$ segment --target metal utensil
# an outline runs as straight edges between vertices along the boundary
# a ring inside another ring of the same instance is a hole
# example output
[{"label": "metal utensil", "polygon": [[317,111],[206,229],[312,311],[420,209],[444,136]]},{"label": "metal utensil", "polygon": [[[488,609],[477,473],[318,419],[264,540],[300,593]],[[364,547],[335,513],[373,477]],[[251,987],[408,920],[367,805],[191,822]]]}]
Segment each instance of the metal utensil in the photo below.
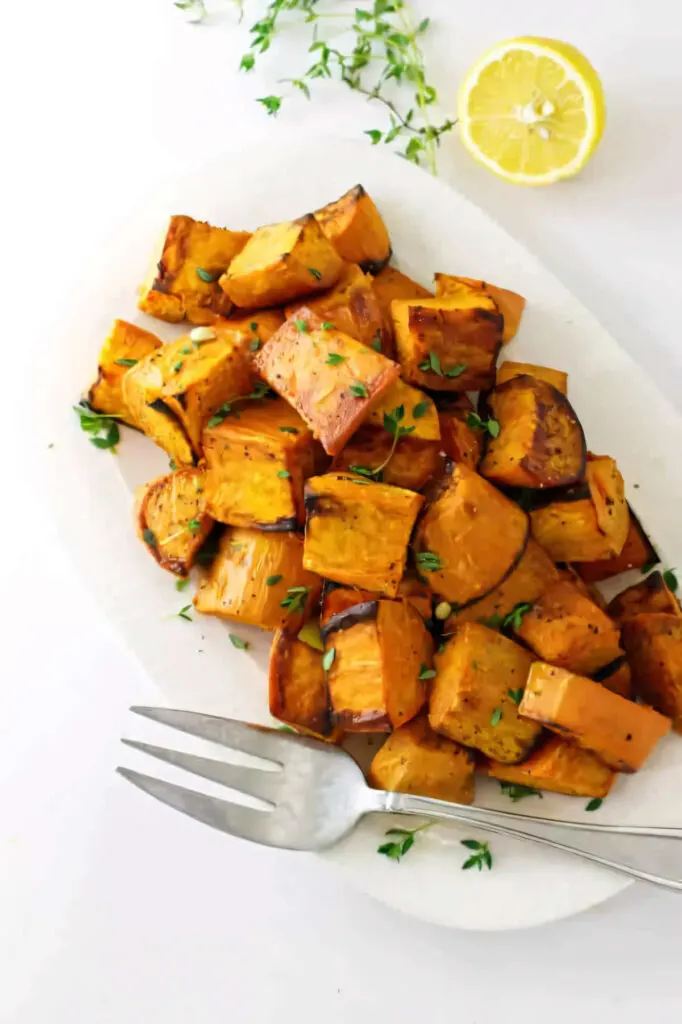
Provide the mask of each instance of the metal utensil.
[{"label": "metal utensil", "polygon": [[260,759],[259,767],[247,767],[126,739],[125,744],[175,766],[261,801],[262,810],[214,797],[121,767],[116,770],[132,783],[168,805],[223,832],[264,845],[296,850],[318,850],[331,846],[348,833],[364,815],[374,812],[389,812],[455,821],[493,832],[536,843],[577,856],[633,877],[682,892],[682,828],[655,827],[558,821],[507,811],[496,811],[422,797],[370,789],[354,759],[339,748],[311,738],[209,715],[152,707],[134,707],[130,710],[154,721]]}]

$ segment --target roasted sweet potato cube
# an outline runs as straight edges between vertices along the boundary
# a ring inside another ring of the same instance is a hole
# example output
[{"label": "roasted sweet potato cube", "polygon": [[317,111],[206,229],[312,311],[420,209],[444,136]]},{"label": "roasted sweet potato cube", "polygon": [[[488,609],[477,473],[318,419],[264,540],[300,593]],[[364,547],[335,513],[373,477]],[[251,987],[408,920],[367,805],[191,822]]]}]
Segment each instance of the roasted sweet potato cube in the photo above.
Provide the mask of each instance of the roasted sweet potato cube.
[{"label": "roasted sweet potato cube", "polygon": [[237,407],[222,419],[216,416],[203,430],[202,445],[208,468],[206,483],[207,507],[216,520],[232,525],[271,530],[294,530],[306,520],[303,499],[303,481],[313,474],[316,443],[306,425],[288,403],[278,397],[258,401],[251,401]]},{"label": "roasted sweet potato cube", "polygon": [[255,363],[259,371],[272,387],[293,406],[306,422],[329,454],[336,455],[362,422],[372,407],[400,375],[397,365],[356,340],[334,329],[324,329],[321,319],[302,307],[295,318],[288,320],[256,356]]},{"label": "roasted sweet potato cube", "polygon": [[162,568],[180,576],[186,576],[194,563],[197,554],[213,527],[213,520],[206,510],[204,473],[201,469],[182,469],[155,479],[138,491],[135,511],[138,534],[149,551]]},{"label": "roasted sweet potato cube", "polygon": [[502,319],[493,300],[472,288],[469,293],[459,297],[409,300],[394,300],[391,308],[398,355],[404,379],[411,383],[434,390],[461,392],[486,390],[494,385],[496,359],[501,345]]},{"label": "roasted sweet potato cube", "polygon": [[249,351],[256,353],[282,325],[285,319],[284,313],[278,309],[253,310],[246,315],[235,307],[228,320],[227,326],[246,334],[249,339]]},{"label": "roasted sweet potato cube", "polygon": [[434,293],[397,269],[387,265],[374,278],[374,290],[382,308],[385,318],[391,322],[391,305],[394,299],[405,299],[434,298]]},{"label": "roasted sweet potato cube", "polygon": [[409,436],[399,439],[394,449],[391,435],[381,427],[363,425],[335,458],[332,467],[333,471],[346,471],[369,477],[375,472],[375,478],[388,484],[414,491],[420,491],[430,478],[436,476],[443,463],[439,441],[425,441]]},{"label": "roasted sweet potato cube", "polygon": [[282,305],[329,288],[338,280],[343,268],[343,262],[322,232],[314,216],[310,214],[293,221],[267,225],[257,229],[220,278],[219,285],[230,300],[243,309],[256,309],[268,306]]},{"label": "roasted sweet potato cube", "polygon": [[481,766],[483,771],[493,778],[509,783],[568,795],[595,798],[603,798],[608,794],[615,779],[615,772],[592,753],[559,736],[552,736],[537,749],[521,764],[511,765],[490,761]]},{"label": "roasted sweet potato cube", "polygon": [[135,424],[124,401],[122,391],[122,379],[129,369],[155,350],[161,347],[162,343],[155,335],[127,321],[116,319],[100,353],[98,364],[98,376],[87,395],[88,405],[97,412],[110,414],[135,427]]},{"label": "roasted sweet potato cube", "polygon": [[588,456],[585,482],[548,504],[531,510],[532,534],[556,562],[590,562],[620,554],[627,538],[629,527],[629,510],[624,495],[624,481],[614,460],[603,456]]},{"label": "roasted sweet potato cube", "polygon": [[529,535],[529,524],[525,513],[474,471],[461,463],[450,469],[443,479],[440,491],[427,508],[417,527],[414,541],[415,559],[418,571],[427,578],[432,589],[452,603],[463,605],[482,598],[496,587],[512,572],[522,557]]},{"label": "roasted sweet potato cube", "polygon": [[472,424],[471,419],[474,412],[473,404],[466,395],[459,395],[453,400],[441,405],[438,412],[443,452],[456,463],[462,462],[476,471],[483,452],[483,433]]},{"label": "roasted sweet potato cube", "polygon": [[255,379],[249,356],[248,336],[223,323],[201,329],[206,332],[202,340],[192,340],[193,332],[163,346],[142,360],[125,375],[122,386],[124,399],[137,426],[180,464],[191,464],[193,457],[189,445],[197,455],[201,455],[201,433],[207,422],[230,401],[250,395]]},{"label": "roasted sweet potato cube", "polygon": [[435,277],[436,287],[436,296],[456,294],[462,284],[482,291],[490,297],[496,304],[504,319],[503,343],[507,343],[516,335],[524,309],[526,300],[518,294],[507,289],[501,288],[479,279],[437,273]]},{"label": "roasted sweet potato cube", "polygon": [[338,473],[331,473],[309,479],[305,487],[306,516],[304,567],[337,582],[379,592],[395,598],[404,571],[408,544],[413,525],[424,498],[410,491]]},{"label": "roasted sweet potato cube", "polygon": [[672,719],[674,727],[678,732],[682,730],[682,618],[678,612],[643,612],[627,619],[623,626],[623,644],[627,652],[633,676],[633,684],[636,694],[660,712]]},{"label": "roasted sweet potato cube", "polygon": [[[306,300],[306,306],[326,323],[332,322],[336,329],[356,339],[389,357],[393,356],[392,334],[386,323],[382,310],[373,288],[373,279],[355,264],[346,264],[336,284],[328,291]],[[296,317],[301,302],[288,305],[285,310],[286,317]]]},{"label": "roasted sweet potato cube", "polygon": [[546,382],[562,394],[567,396],[568,386],[568,374],[564,371],[529,363],[505,361],[497,368],[496,387],[518,376],[529,376],[535,379]]},{"label": "roasted sweet potato cube", "polygon": [[580,674],[591,675],[621,656],[619,629],[609,617],[571,582],[562,580],[548,587],[527,613],[523,615],[517,634],[536,654],[539,658]]},{"label": "roasted sweet potato cube", "polygon": [[279,630],[275,634],[270,654],[269,673],[269,705],[271,714],[276,718],[298,728],[320,735],[328,735],[331,730],[328,689],[326,675],[322,662],[322,653],[297,638],[295,633]]},{"label": "roasted sweet potato cube", "polygon": [[474,747],[493,759],[506,763],[515,763],[524,759],[536,743],[541,731],[539,726],[520,718],[517,707],[519,690],[523,689],[533,658],[529,652],[506,637],[476,623],[466,623],[459,627],[435,659],[436,674],[429,699],[429,721],[433,729],[466,746]]},{"label": "roasted sweet potato cube", "polygon": [[616,771],[633,772],[640,768],[657,743],[670,729],[670,719],[649,708],[635,703],[609,691],[599,683],[561,668],[541,662],[535,662],[531,668],[519,711],[522,716],[546,727],[596,754],[602,761]]},{"label": "roasted sweet potato cube", "polygon": [[659,571],[655,571],[640,582],[627,588],[609,602],[608,611],[611,617],[621,624],[631,617],[644,613],[662,613],[682,616],[679,602],[668,586],[663,575]]},{"label": "roasted sweet potato cube", "polygon": [[373,275],[378,274],[387,263],[391,255],[391,245],[386,227],[373,201],[360,183],[352,188],[338,199],[317,210],[314,215],[322,230],[337,252],[346,262],[359,264],[362,270]]},{"label": "roasted sweet potato cube", "polygon": [[593,680],[598,682],[609,690],[627,699],[633,699],[632,673],[626,656],[622,655],[592,675]]},{"label": "roasted sweet potato cube", "polygon": [[647,565],[653,566],[659,559],[656,551],[631,507],[629,507],[629,527],[625,543],[619,555],[590,562],[584,562],[576,564],[576,569],[580,576],[587,582],[596,583],[607,579],[634,568],[642,568]]},{"label": "roasted sweet potato cube", "polygon": [[462,804],[472,804],[474,795],[474,760],[470,751],[432,730],[425,715],[421,715],[395,730],[373,758],[368,775],[368,782],[375,788],[393,792],[400,792],[424,796]]},{"label": "roasted sweet potato cube", "polygon": [[575,412],[565,396],[546,381],[527,375],[516,376],[497,386],[488,394],[487,403],[491,416],[499,425],[499,434],[489,438],[481,467],[481,474],[501,485],[535,488],[567,486],[581,479],[585,473],[586,449],[584,434]]},{"label": "roasted sweet potato cube", "polygon": [[385,415],[397,417],[401,428],[409,433],[414,440],[437,441],[441,438],[438,411],[432,399],[424,392],[409,385],[399,378],[381,396],[371,407],[365,422],[369,425],[385,428]]},{"label": "roasted sweet potato cube", "polygon": [[219,228],[186,216],[172,216],[159,250],[155,255],[150,272],[140,291],[138,306],[142,311],[165,321],[180,322],[186,318],[195,324],[210,324],[219,316],[226,316],[233,304],[217,284],[218,280],[250,238],[250,233]]},{"label": "roasted sweet potato cube", "polygon": [[517,606],[533,604],[549,586],[560,579],[559,571],[539,545],[531,537],[517,566],[503,582],[485,597],[461,609],[455,609],[445,623],[445,632],[449,633],[458,625],[464,622],[478,622],[494,626],[501,626],[504,620]]},{"label": "roasted sweet potato cube", "polygon": [[425,684],[419,676],[430,668],[432,656],[432,640],[419,614],[407,602],[379,600],[358,605],[333,618],[324,631],[326,655],[333,649],[333,661],[328,672],[329,693],[335,721],[346,732],[376,732],[389,731],[407,722],[417,714],[426,700]]},{"label": "roasted sweet potato cube", "polygon": [[313,573],[306,571],[302,566],[303,545],[301,537],[293,533],[259,531],[240,528],[228,528],[221,538],[218,552],[199,585],[194,603],[199,612],[258,626],[267,630],[282,628],[296,632],[318,603],[322,581]]}]

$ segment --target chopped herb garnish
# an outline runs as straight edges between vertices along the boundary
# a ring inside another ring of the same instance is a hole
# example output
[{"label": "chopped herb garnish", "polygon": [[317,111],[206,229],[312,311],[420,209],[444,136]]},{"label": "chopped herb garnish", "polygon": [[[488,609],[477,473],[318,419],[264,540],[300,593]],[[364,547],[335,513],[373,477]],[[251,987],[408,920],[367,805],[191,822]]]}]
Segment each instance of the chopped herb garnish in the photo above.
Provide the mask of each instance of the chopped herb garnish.
[{"label": "chopped herb garnish", "polygon": [[481,871],[484,865],[490,870],[493,864],[492,856],[487,842],[480,842],[476,840],[468,839],[461,841],[461,844],[474,852],[462,865],[462,869],[466,870],[475,867]]},{"label": "chopped herb garnish", "polygon": [[291,473],[289,471],[285,470],[281,470],[277,472],[277,477],[283,479],[288,479],[291,477]]},{"label": "chopped herb garnish", "polygon": [[295,321],[296,328],[302,333],[306,333],[308,330],[308,326],[305,320],[299,319]]},{"label": "chopped herb garnish", "polygon": [[586,804],[585,810],[589,812],[594,811],[600,808],[603,802],[603,798],[597,798],[593,798]]},{"label": "chopped herb garnish", "polygon": [[128,368],[133,366],[137,364],[138,360],[130,358],[121,358],[115,360],[115,365]]},{"label": "chopped herb garnish", "polygon": [[677,592],[679,584],[674,569],[670,569],[663,572],[663,579],[668,588],[673,594]]},{"label": "chopped herb garnish", "polygon": [[348,482],[352,484],[361,485],[365,486],[370,484],[369,480],[358,479],[354,479],[349,481]]},{"label": "chopped herb garnish", "polygon": [[216,279],[217,275],[215,275],[208,271],[200,267],[196,267],[196,272],[197,276],[205,283],[213,283]]},{"label": "chopped herb garnish", "polygon": [[523,687],[512,689],[508,689],[507,694],[516,706],[519,706],[523,697],[524,690]]},{"label": "chopped herb garnish", "polygon": [[86,433],[91,435],[88,440],[98,449],[108,449],[115,453],[115,446],[120,442],[120,431],[116,421],[117,417],[106,414],[101,414],[94,411],[88,404],[83,401],[78,405],[73,407],[79,416],[81,429]]},{"label": "chopped herb garnish", "polygon": [[322,666],[326,673],[328,672],[335,659],[336,651],[334,647],[332,647],[325,652],[322,659]]},{"label": "chopped herb garnish", "polygon": [[184,346],[180,351],[180,353],[184,355],[191,355],[194,349],[193,346]]},{"label": "chopped herb garnish", "polygon": [[641,575],[647,575],[658,563],[659,565],[660,560],[658,556],[653,556],[650,560],[645,563],[641,568]]},{"label": "chopped herb garnish", "polygon": [[418,833],[427,829],[433,826],[436,822],[428,822],[411,830],[397,828],[393,828],[386,831],[385,835],[398,837],[398,840],[382,844],[377,849],[378,853],[386,856],[390,859],[398,861],[407,853],[414,843],[414,838]]},{"label": "chopped herb garnish", "polygon": [[423,372],[433,372],[442,377],[443,373],[439,357],[432,349],[428,354],[428,357],[418,365],[419,370]]},{"label": "chopped herb garnish", "polygon": [[381,332],[378,330],[376,336],[371,340],[370,346],[373,350],[380,353],[383,351],[382,346],[382,339]]},{"label": "chopped herb garnish", "polygon": [[187,529],[193,536],[197,536],[200,532],[202,528],[202,524],[200,518],[194,518],[189,521],[187,525]]},{"label": "chopped herb garnish", "polygon": [[209,419],[207,425],[209,427],[213,427],[221,424],[223,420],[233,413],[233,405],[237,402],[252,400],[259,400],[269,396],[271,390],[268,384],[262,381],[258,381],[254,386],[252,392],[246,395],[238,396],[225,403],[218,409],[214,413]]},{"label": "chopped herb garnish", "polygon": [[412,415],[414,419],[420,419],[428,412],[431,405],[430,401],[423,401],[418,403],[414,406],[412,411]]},{"label": "chopped herb garnish", "polygon": [[282,97],[271,95],[261,98],[257,98],[257,101],[266,109],[268,116],[276,116],[281,106],[282,101]]},{"label": "chopped herb garnish", "polygon": [[247,650],[249,646],[249,642],[245,641],[238,636],[234,634],[230,633],[229,638],[231,642],[234,647],[240,650]]},{"label": "chopped herb garnish", "polygon": [[423,662],[420,666],[420,669],[418,677],[419,680],[427,680],[435,677],[437,672],[433,669],[429,669]]},{"label": "chopped herb garnish", "polygon": [[172,457],[169,461],[169,467],[173,472],[177,471],[179,467],[178,466],[176,462]]},{"label": "chopped herb garnish", "polygon": [[316,268],[308,267],[308,271],[313,278],[317,281],[319,281],[322,279],[322,275],[320,271]]},{"label": "chopped herb garnish", "polygon": [[183,365],[184,361],[183,360],[179,360],[173,364],[172,368],[174,372],[179,372],[181,369]]},{"label": "chopped herb garnish", "polygon": [[509,796],[513,802],[517,802],[527,797],[536,796],[542,799],[542,793],[526,785],[501,781],[500,786],[502,794]]},{"label": "chopped herb garnish", "polygon": [[444,370],[445,378],[456,378],[463,374],[468,368],[468,364],[462,364],[460,363],[448,369]]},{"label": "chopped herb garnish", "polygon": [[280,582],[283,578],[281,574],[276,574],[270,576],[266,578],[266,586],[273,586]]},{"label": "chopped herb garnish", "polygon": [[299,433],[298,428],[291,427],[287,426],[280,426],[279,429],[281,432],[293,434],[295,435]]},{"label": "chopped herb garnish", "polygon": [[404,405],[400,404],[388,413],[384,413],[383,422],[385,430],[392,435],[393,440],[387,456],[379,466],[372,468],[360,465],[354,465],[348,468],[352,471],[381,481],[382,473],[393,457],[399,439],[414,432],[415,426],[405,427],[400,425],[405,415]]},{"label": "chopped herb garnish", "polygon": [[335,329],[335,325],[332,322],[328,321],[324,321],[321,325],[321,329],[324,330],[331,330]]},{"label": "chopped herb garnish", "polygon": [[436,553],[428,551],[416,553],[415,559],[418,569],[424,572],[434,572],[442,569],[442,563],[440,557]]},{"label": "chopped herb garnish", "polygon": [[276,727],[277,731],[296,734],[296,730],[291,727],[287,725],[280,725]]},{"label": "chopped herb garnish", "polygon": [[496,438],[500,432],[500,424],[496,419],[492,418],[484,420],[476,413],[472,411],[467,418],[466,423],[470,428],[483,430],[488,432],[491,437]]},{"label": "chopped herb garnish", "polygon": [[489,628],[494,630],[498,629],[502,626],[503,622],[503,617],[498,614],[493,614],[487,619],[479,619],[478,621]]},{"label": "chopped herb garnish", "polygon": [[494,727],[498,726],[502,718],[502,710],[500,707],[496,707],[493,711],[490,720],[490,724]]},{"label": "chopped herb garnish", "polygon": [[255,320],[250,323],[250,330],[255,333],[258,329],[258,324]]},{"label": "chopped herb garnish", "polygon": [[254,339],[250,345],[250,350],[255,352],[259,350],[261,344],[260,340],[258,338]]},{"label": "chopped herb garnish", "polygon": [[369,467],[362,465],[354,464],[348,467],[350,472],[356,473],[364,476],[371,477],[375,476],[375,471]]},{"label": "chopped herb garnish", "polygon": [[175,583],[175,589],[180,592],[184,591],[187,587],[190,582],[189,576],[185,578],[177,579]]},{"label": "chopped herb garnish", "polygon": [[192,608],[192,605],[186,605],[177,613],[178,617],[179,617],[187,621],[193,621],[191,615],[190,617],[189,613]]},{"label": "chopped herb garnish", "polygon": [[330,352],[327,357],[325,361],[326,365],[338,365],[346,361],[347,357],[335,352]]},{"label": "chopped herb garnish", "polygon": [[150,528],[145,528],[142,533],[144,543],[153,548],[158,548],[158,542],[155,534]]},{"label": "chopped herb garnish", "polygon": [[532,609],[532,604],[525,602],[519,602],[512,610],[509,614],[505,616],[502,622],[502,627],[506,629],[508,628],[517,631],[521,626],[523,616]]},{"label": "chopped herb garnish", "polygon": [[286,597],[280,602],[280,606],[287,609],[289,614],[299,613],[304,610],[309,592],[311,588],[307,586],[297,586],[288,588]]},{"label": "chopped herb garnish", "polygon": [[351,393],[354,397],[361,398],[365,398],[369,397],[368,391],[363,383],[359,382],[351,385],[349,389]]}]

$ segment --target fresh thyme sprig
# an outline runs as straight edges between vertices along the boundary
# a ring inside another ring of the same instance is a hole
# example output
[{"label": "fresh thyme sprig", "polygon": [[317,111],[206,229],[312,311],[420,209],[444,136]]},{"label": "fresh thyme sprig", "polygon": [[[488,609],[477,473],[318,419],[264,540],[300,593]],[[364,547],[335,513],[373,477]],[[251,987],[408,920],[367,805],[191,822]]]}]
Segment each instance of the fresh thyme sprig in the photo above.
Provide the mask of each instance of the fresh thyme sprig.
[{"label": "fresh thyme sprig", "polygon": [[406,427],[400,425],[405,415],[405,406],[401,404],[388,413],[384,413],[383,420],[384,429],[392,436],[392,443],[387,456],[379,466],[373,468],[362,465],[350,465],[349,470],[364,476],[380,479],[382,472],[390,462],[395,452],[399,439],[414,432],[416,426]]},{"label": "fresh thyme sprig", "polygon": [[[309,100],[314,80],[335,79],[373,103],[382,104],[388,116],[388,125],[364,131],[373,145],[399,143],[401,156],[417,164],[425,162],[433,174],[437,174],[437,150],[442,137],[454,129],[455,121],[447,118],[438,123],[432,122],[431,111],[438,98],[436,90],[427,79],[421,40],[431,24],[427,17],[416,24],[408,0],[377,0],[349,11],[320,11],[320,0],[273,0],[266,4],[264,15],[251,26],[250,50],[241,58],[239,69],[248,73],[275,42],[288,16],[298,16],[311,31],[309,51],[313,61],[300,75],[279,79],[290,88],[290,95],[300,93]],[[271,95],[257,98],[268,114],[276,117],[286,96]],[[328,23],[333,29],[323,34],[322,27]]]}]

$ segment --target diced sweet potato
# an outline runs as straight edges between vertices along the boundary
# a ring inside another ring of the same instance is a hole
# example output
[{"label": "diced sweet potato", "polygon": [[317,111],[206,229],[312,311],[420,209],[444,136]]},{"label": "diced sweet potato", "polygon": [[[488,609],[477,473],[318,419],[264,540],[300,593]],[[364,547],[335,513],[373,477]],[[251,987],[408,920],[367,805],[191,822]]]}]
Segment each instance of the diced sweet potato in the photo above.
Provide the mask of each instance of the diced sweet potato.
[{"label": "diced sweet potato", "polygon": [[592,675],[593,680],[604,686],[609,690],[627,699],[633,699],[632,674],[627,658],[624,654]]},{"label": "diced sweet potato", "polygon": [[613,598],[608,607],[608,611],[612,618],[622,624],[629,618],[647,612],[655,612],[682,616],[680,605],[676,597],[668,587],[663,575],[659,571],[655,571],[640,582],[629,587]]},{"label": "diced sweet potato", "polygon": [[438,411],[443,452],[456,463],[463,462],[476,471],[483,452],[483,432],[470,424],[470,419],[475,410],[467,395],[459,395],[440,406]]},{"label": "diced sweet potato", "polygon": [[251,237],[250,233],[219,228],[186,216],[172,216],[159,250],[155,255],[150,272],[140,291],[138,306],[141,310],[160,319],[172,322],[180,322],[186,318],[196,324],[210,324],[219,316],[226,316],[230,311],[232,303],[218,285],[218,280]]},{"label": "diced sweet potato", "polygon": [[[324,322],[332,322],[336,329],[371,347],[389,357],[393,356],[392,333],[387,327],[382,310],[373,288],[373,279],[355,264],[345,264],[339,279],[331,290],[306,300],[306,306]],[[301,302],[288,305],[285,310],[286,318],[296,317]]]},{"label": "diced sweet potato", "polygon": [[528,757],[522,764],[510,765],[488,760],[481,768],[486,774],[498,780],[527,787],[581,797],[603,798],[608,794],[615,779],[615,773],[593,754],[559,736],[552,736]]},{"label": "diced sweet potato", "polygon": [[181,576],[186,576],[194,563],[197,554],[213,527],[213,520],[206,510],[204,476],[201,469],[182,469],[153,480],[139,491],[136,502],[136,519],[138,534],[149,551],[162,568]]},{"label": "diced sweet potato", "polygon": [[321,319],[302,307],[295,318],[288,320],[256,356],[255,363],[260,373],[277,392],[289,401],[306,422],[329,454],[337,454],[359,426],[373,406],[398,378],[399,369],[397,365],[356,340],[334,329],[324,329]]},{"label": "diced sweet potato", "polygon": [[424,392],[409,385],[399,378],[390,388],[385,391],[369,411],[365,422],[370,425],[385,428],[384,416],[402,414],[399,418],[400,426],[409,433],[414,440],[437,441],[441,438],[438,412],[432,399]]},{"label": "diced sweet potato", "polygon": [[435,278],[437,295],[448,295],[456,292],[461,284],[483,291],[495,302],[504,319],[503,343],[507,343],[516,335],[524,309],[526,300],[518,294],[507,289],[501,288],[479,279],[436,273]]},{"label": "diced sweet potato", "polygon": [[493,759],[506,763],[515,763],[524,759],[536,743],[541,731],[540,727],[519,717],[517,706],[519,689],[523,689],[533,658],[530,653],[507,638],[477,623],[464,623],[446,643],[443,652],[435,657],[436,674],[429,699],[429,721],[433,729],[466,746],[474,747]]},{"label": "diced sweet potato", "polygon": [[199,341],[193,341],[190,333],[157,349],[129,370],[122,382],[123,397],[137,426],[168,453],[179,464],[191,464],[193,460],[192,450],[197,455],[201,455],[201,434],[204,426],[226,403],[250,394],[255,379],[249,356],[248,337],[223,322],[210,326],[212,337]]},{"label": "diced sweet potato", "polygon": [[514,569],[522,557],[529,535],[528,519],[525,513],[480,476],[463,464],[458,464],[444,478],[441,490],[427,508],[418,526],[414,541],[415,557],[418,571],[427,578],[432,589],[452,603],[463,605],[481,598],[498,586]]},{"label": "diced sweet potato", "polygon": [[410,491],[341,474],[331,473],[309,479],[304,487],[307,515],[304,563],[306,568],[338,582],[380,592],[392,597],[396,596],[404,570],[408,544],[413,525],[424,498]]},{"label": "diced sweet potato", "polygon": [[338,199],[317,210],[314,215],[323,232],[342,259],[350,263],[358,263],[365,273],[377,274],[384,268],[391,256],[391,245],[386,227],[373,201],[360,183],[352,188]]},{"label": "diced sweet potato", "polygon": [[496,359],[501,345],[502,319],[493,301],[483,293],[472,290],[461,297],[408,300],[394,300],[391,307],[398,354],[403,376],[408,382],[437,391],[461,392],[486,390],[494,385]]},{"label": "diced sweet potato", "polygon": [[277,398],[246,402],[217,422],[210,421],[202,436],[202,444],[208,467],[206,486],[207,507],[216,520],[232,525],[271,530],[294,530],[306,520],[303,499],[303,481],[314,473],[314,439],[302,419],[284,400]]},{"label": "diced sweet potato", "polygon": [[293,726],[321,735],[327,735],[331,730],[328,689],[326,675],[322,662],[322,653],[298,639],[294,633],[279,630],[275,633],[271,650],[269,669],[269,705],[271,714],[276,718]]},{"label": "diced sweet potato", "polygon": [[230,300],[243,309],[253,309],[284,304],[330,288],[339,279],[343,266],[343,261],[325,237],[313,215],[309,214],[294,221],[267,225],[257,229],[220,278],[219,285]]},{"label": "diced sweet potato", "polygon": [[571,582],[561,580],[548,587],[527,613],[523,615],[517,634],[536,654],[539,658],[580,674],[590,675],[622,655],[619,630],[612,620]]},{"label": "diced sweet potato", "polygon": [[420,491],[431,478],[436,476],[443,463],[439,441],[426,441],[415,438],[411,435],[400,439],[393,450],[393,437],[382,427],[364,425],[359,429],[336,457],[332,465],[332,470],[357,473],[365,478],[369,477],[371,472],[383,467],[375,478],[385,483],[410,490]]},{"label": "diced sweet potato", "polygon": [[398,593],[398,598],[407,601],[421,616],[425,621],[431,618],[433,600],[433,596],[429,585],[417,576],[417,574],[408,570],[399,584]]},{"label": "diced sweet potato", "polygon": [[562,394],[566,396],[568,388],[568,376],[566,372],[534,364],[510,361],[505,361],[497,368],[496,387],[518,376],[529,376],[547,383],[552,386]]},{"label": "diced sweet potato", "polygon": [[593,562],[584,562],[576,565],[576,570],[586,582],[599,582],[613,577],[628,570],[655,564],[658,560],[657,553],[638,519],[630,506],[629,511],[629,528],[624,546],[619,555],[597,560]]},{"label": "diced sweet potato", "polygon": [[586,486],[580,485],[560,499],[531,511],[532,534],[556,562],[591,562],[620,554],[627,538],[629,527],[629,511],[624,495],[624,483],[615,461],[608,457],[588,457],[586,472]]},{"label": "diced sweet potato", "polygon": [[391,321],[391,303],[396,299],[405,299],[434,298],[434,293],[392,266],[385,266],[374,278],[374,291],[379,301],[386,319]]},{"label": "diced sweet potato", "polygon": [[501,485],[534,488],[566,486],[578,481],[585,474],[586,450],[584,434],[575,412],[565,396],[546,381],[527,375],[515,376],[493,389],[488,396],[487,403],[491,416],[499,425],[499,434],[488,439],[485,455],[481,464],[481,474]]},{"label": "diced sweet potato", "polygon": [[193,602],[199,612],[258,626],[269,631],[282,627],[295,633],[317,605],[322,581],[313,573],[306,571],[302,565],[303,545],[301,537],[295,533],[267,532],[229,527],[221,538],[218,553],[202,579]]},{"label": "diced sweet potato", "polygon": [[559,571],[541,548],[531,537],[517,566],[503,582],[485,597],[459,610],[454,610],[452,615],[446,620],[445,629],[446,633],[450,632],[458,625],[464,622],[476,622],[501,624],[505,617],[510,614],[518,604],[533,604],[550,585],[560,579]]},{"label": "diced sweet potato", "polygon": [[633,675],[633,683],[636,694],[660,712],[671,718],[676,731],[682,731],[682,619],[678,609],[676,613],[654,612],[638,614],[626,620],[623,626],[623,643],[628,655]]},{"label": "diced sweet potato", "polygon": [[281,326],[285,319],[283,311],[276,309],[253,310],[244,316],[244,311],[235,307],[228,319],[228,325],[232,328],[247,334],[249,341],[249,350],[255,352],[259,350]]},{"label": "diced sweet potato", "polygon": [[127,321],[116,319],[100,353],[98,364],[98,376],[87,395],[88,404],[97,412],[111,414],[132,426],[136,426],[124,401],[122,391],[122,379],[129,369],[161,346],[162,342],[153,334]]},{"label": "diced sweet potato", "polygon": [[425,715],[421,715],[395,730],[375,755],[369,768],[368,781],[372,787],[392,792],[409,793],[462,804],[472,804],[474,795],[474,761],[470,751],[432,730]]},{"label": "diced sweet potato", "polygon": [[425,686],[419,675],[430,668],[432,655],[432,641],[419,614],[407,602],[379,600],[358,605],[346,612],[343,617],[334,617],[324,632],[326,654],[334,650],[333,661],[328,672],[329,693],[335,721],[344,731],[357,732],[389,731],[409,721],[419,712],[426,699]]},{"label": "diced sweet potato", "polygon": [[633,772],[640,768],[657,743],[670,729],[670,720],[652,709],[637,704],[609,691],[599,683],[561,668],[536,661],[531,668],[519,712],[525,718],[541,724],[575,742],[581,747],[594,753],[607,765],[618,771]]}]

